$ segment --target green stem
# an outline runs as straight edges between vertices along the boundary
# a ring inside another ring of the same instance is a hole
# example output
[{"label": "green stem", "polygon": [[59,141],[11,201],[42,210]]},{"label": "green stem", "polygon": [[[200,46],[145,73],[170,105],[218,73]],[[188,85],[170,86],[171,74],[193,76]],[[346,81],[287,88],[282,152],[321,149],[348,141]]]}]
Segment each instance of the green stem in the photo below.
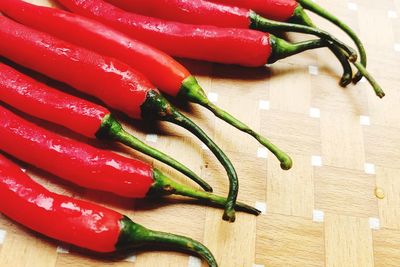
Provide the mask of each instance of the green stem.
[{"label": "green stem", "polygon": [[[290,23],[293,23],[305,25],[310,27],[317,28],[317,27],[312,20],[305,11],[303,7],[299,4],[295,10],[293,15],[289,20]],[[299,2],[298,0],[297,2]]]},{"label": "green stem", "polygon": [[231,162],[221,149],[220,149],[204,131],[192,121],[178,111],[161,95],[155,91],[150,91],[147,96],[146,102],[142,104],[142,117],[149,119],[157,119],[170,122],[185,128],[197,137],[211,150],[221,163],[227,172],[230,184],[229,192],[224,212],[223,219],[233,222],[235,219],[235,212],[234,208],[238,193],[239,184],[236,171]]},{"label": "green stem", "polygon": [[[295,16],[304,16],[305,12],[302,12],[303,8],[307,9],[311,11],[328,20],[340,28],[349,35],[356,45],[360,55],[360,62],[365,69],[367,65],[367,59],[366,52],[364,46],[362,42],[355,32],[347,25],[332,14],[318,5],[314,2],[310,0],[296,0],[302,5],[297,8],[295,12]],[[356,83],[362,79],[363,75],[360,71],[354,76],[353,82]]]},{"label": "green stem", "polygon": [[[154,182],[148,195],[153,195],[157,196],[164,195],[177,195],[184,196],[204,201],[211,204],[215,204],[222,207],[226,205],[227,199],[223,197],[207,192],[202,191],[185,186],[174,181],[169,178],[161,172],[159,170],[155,169],[153,173]],[[259,215],[260,211],[253,207],[246,204],[240,202],[236,202],[235,209],[241,211],[251,214],[255,215]]]},{"label": "green stem", "polygon": [[193,76],[190,76],[183,81],[181,89],[179,93],[180,96],[192,102],[199,104],[208,109],[212,112],[218,117],[239,130],[248,134],[252,136],[260,143],[271,151],[278,159],[281,163],[281,168],[288,171],[292,166],[292,160],[288,155],[273,144],[266,138],[257,133],[251,129],[246,125],[212,103],[210,102],[202,88],[199,85],[197,81]]},{"label": "green stem", "polygon": [[250,27],[253,29],[265,31],[285,31],[296,32],[315,35],[326,41],[329,41],[341,48],[348,53],[349,58],[352,62],[357,60],[357,55],[356,51],[338,39],[327,32],[319,29],[302,25],[295,24],[270,20],[263,17],[259,15],[252,11],[250,14],[251,23]]},{"label": "green stem", "polygon": [[192,180],[201,186],[206,191],[212,192],[212,187],[206,182],[192,171],[181,163],[160,151],[144,143],[124,130],[121,124],[110,114],[103,118],[102,124],[100,129],[96,135],[100,139],[106,138],[120,142],[132,148],[156,159],[174,168],[184,174]]},{"label": "green stem", "polygon": [[[345,87],[351,83],[352,81],[353,72],[351,67],[346,56],[344,54],[342,50],[336,46],[330,44],[329,48],[331,51],[337,58],[340,62],[342,66],[343,70],[343,74],[341,79],[339,83],[341,87]],[[290,20],[291,23],[302,24],[313,28],[317,28],[316,26],[311,19],[306,13],[303,8],[296,8],[294,15]]]},{"label": "green stem", "polygon": [[[328,17],[332,18],[334,23],[336,24],[336,22],[340,24],[345,28],[342,29],[347,29],[348,33],[352,38],[356,44],[358,48],[360,55],[360,63],[356,62],[353,62],[353,65],[358,69],[358,73],[356,75],[353,79],[353,82],[356,83],[363,77],[367,79],[372,86],[377,96],[381,98],[385,96],[385,94],[382,89],[376,81],[368,72],[366,68],[367,59],[365,50],[363,45],[356,34],[346,25],[344,24],[332,15],[328,13]],[[298,22],[307,25],[311,27],[316,27],[311,20],[302,7],[303,6],[299,6],[296,10],[293,19]],[[299,0],[298,2],[301,2],[303,5],[307,2]],[[309,6],[314,5],[316,4],[310,1]],[[320,12],[325,12],[322,8],[318,8]]]},{"label": "green stem", "polygon": [[350,64],[345,55],[343,55],[343,53],[341,49],[335,46],[331,45],[329,45],[329,48],[331,51],[337,58],[341,64],[343,69],[343,74],[340,80],[339,85],[343,87],[345,87],[351,83],[352,81],[353,72]]},{"label": "green stem", "polygon": [[385,95],[384,91],[374,78],[370,74],[360,62],[354,62],[353,64],[359,71],[368,81],[370,83],[374,90],[376,95],[380,98],[383,98]]},{"label": "green stem", "polygon": [[268,60],[267,64],[271,64],[279,60],[308,50],[326,47],[329,45],[326,41],[320,39],[301,42],[295,43],[290,43],[284,40],[273,35],[270,35],[270,40],[272,48],[272,53]]},{"label": "green stem", "polygon": [[199,242],[187,237],[151,230],[133,222],[128,217],[124,216],[120,221],[120,235],[116,247],[117,250],[123,250],[140,247],[148,245],[163,245],[175,249],[197,254],[205,260],[206,260],[210,267],[218,267],[215,257],[212,254],[209,249]]},{"label": "green stem", "polygon": [[[342,79],[341,77],[340,82],[339,81],[340,86],[345,87],[350,84],[353,77],[353,70],[352,70],[347,58],[343,53],[341,49],[335,45],[329,43],[329,48],[339,61],[342,66],[343,70]],[[317,28],[313,23],[310,17],[305,13],[303,9],[296,9],[295,14],[299,14],[291,18],[294,23],[301,24],[308,26],[308,27]],[[300,15],[299,11],[303,13]]]}]

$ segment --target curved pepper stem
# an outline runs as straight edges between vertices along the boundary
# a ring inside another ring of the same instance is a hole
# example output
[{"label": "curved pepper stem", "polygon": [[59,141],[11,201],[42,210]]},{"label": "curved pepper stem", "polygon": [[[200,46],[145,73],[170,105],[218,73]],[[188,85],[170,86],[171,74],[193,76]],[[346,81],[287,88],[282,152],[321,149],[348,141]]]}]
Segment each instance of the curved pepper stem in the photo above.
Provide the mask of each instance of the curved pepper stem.
[{"label": "curved pepper stem", "polygon": [[[269,59],[268,63],[272,63],[278,60],[301,52],[306,50],[323,47],[327,46],[324,40],[317,39],[319,40],[314,40],[296,43],[289,43],[284,40],[271,35],[271,44],[273,48],[272,54]],[[378,97],[382,98],[386,95],[382,89],[375,79],[372,77],[361,63],[356,61],[352,63],[359,71],[369,82],[373,88],[375,92]]]},{"label": "curved pepper stem", "polygon": [[[304,22],[311,21],[305,13],[303,8],[309,10],[318,15],[326,19],[334,24],[340,28],[353,40],[356,45],[360,55],[360,62],[365,69],[367,65],[367,59],[366,52],[364,46],[362,42],[355,32],[347,25],[332,14],[318,5],[314,2],[310,0],[298,0],[296,1],[301,4],[295,9],[294,17],[298,17],[302,18]],[[362,72],[358,72],[354,77],[353,82],[356,83],[360,81],[363,76]]]},{"label": "curved pepper stem", "polygon": [[341,50],[341,49],[336,46],[329,44],[328,48],[330,49],[333,54],[334,54],[341,64],[343,69],[343,74],[339,82],[339,85],[343,87],[345,87],[351,83],[352,81],[353,75],[353,71],[349,62],[346,57]]},{"label": "curved pepper stem", "polygon": [[115,120],[111,114],[109,114],[103,118],[102,124],[99,130],[96,134],[96,137],[100,139],[110,139],[115,141],[120,142],[132,148],[156,159],[174,168],[184,174],[192,180],[198,184],[205,190],[211,192],[213,191],[211,186],[201,178],[188,168],[176,160],[167,155],[160,151],[144,143],[124,130],[121,124],[116,120]]},{"label": "curved pepper stem", "polygon": [[302,25],[295,24],[275,21],[267,19],[253,12],[252,11],[250,15],[251,23],[250,27],[253,29],[260,30],[268,32],[269,31],[281,31],[296,32],[315,35],[326,41],[328,41],[336,45],[345,51],[348,55],[350,61],[357,61],[357,55],[356,51],[338,39],[327,32],[319,29]]},{"label": "curved pepper stem", "polygon": [[[227,199],[223,197],[210,193],[191,188],[182,184],[176,182],[171,179],[158,170],[154,168],[153,177],[155,181],[150,190],[147,196],[156,195],[154,196],[167,195],[177,195],[184,196],[203,201],[206,203],[213,204],[224,207],[227,203]],[[236,210],[244,212],[255,215],[259,215],[261,212],[257,209],[253,207],[246,204],[240,202],[236,202],[235,207]]]},{"label": "curved pepper stem", "polygon": [[[351,83],[353,78],[353,71],[349,63],[347,58],[342,51],[342,50],[335,45],[331,44],[333,45],[329,45],[329,48],[331,51],[337,58],[341,64],[343,69],[343,73],[341,79],[339,83],[340,86],[345,87]],[[311,19],[306,13],[303,8],[299,7],[295,9],[294,15],[290,20],[291,23],[302,24],[308,26],[308,27],[317,28],[316,26]]]},{"label": "curved pepper stem", "polygon": [[294,43],[290,43],[284,40],[273,35],[270,35],[270,41],[272,48],[272,52],[269,58],[267,64],[271,64],[281,59],[287,58],[287,57],[298,54],[305,51],[320,48],[326,47],[329,45],[326,41],[319,39]]},{"label": "curved pepper stem", "polygon": [[147,96],[146,102],[142,104],[142,114],[143,118],[152,119],[156,119],[170,122],[185,128],[201,140],[213,153],[218,159],[226,170],[230,184],[229,192],[224,212],[223,219],[231,222],[235,222],[235,212],[234,207],[237,199],[239,183],[236,171],[231,162],[225,154],[203,130],[192,121],[178,111],[161,95],[155,91],[150,91]]},{"label": "curved pepper stem", "polygon": [[124,216],[120,221],[120,235],[116,246],[116,250],[123,250],[150,245],[161,245],[170,248],[196,254],[205,259],[210,267],[218,267],[218,265],[215,258],[209,249],[199,242],[187,237],[151,230],[133,222],[128,217]]},{"label": "curved pepper stem", "polygon": [[189,100],[191,102],[197,103],[206,108],[210,110],[215,115],[219,118],[241,131],[246,133],[252,136],[261,144],[270,150],[278,159],[281,163],[281,168],[285,170],[289,170],[292,166],[292,160],[288,155],[273,144],[266,138],[257,133],[251,129],[245,124],[240,121],[225,111],[221,109],[209,101],[205,93],[196,80],[193,76],[190,76],[183,81],[179,96]]}]

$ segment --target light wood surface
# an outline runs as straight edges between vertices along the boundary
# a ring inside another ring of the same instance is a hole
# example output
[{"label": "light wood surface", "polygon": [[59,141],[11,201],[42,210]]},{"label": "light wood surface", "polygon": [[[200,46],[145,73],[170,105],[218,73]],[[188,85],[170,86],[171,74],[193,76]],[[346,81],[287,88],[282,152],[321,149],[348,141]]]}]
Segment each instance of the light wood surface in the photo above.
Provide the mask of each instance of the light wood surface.
[{"label": "light wood surface", "polygon": [[[379,267],[400,266],[400,86],[400,0],[339,0],[335,1],[321,0],[318,2],[348,23],[357,32],[365,43],[369,57],[369,69],[386,90],[387,95],[382,101],[377,98],[367,83],[342,89],[337,84],[340,74],[340,66],[328,50],[312,51],[278,62],[270,68],[252,69],[188,61],[181,61],[194,72],[207,92],[218,94],[218,105],[227,110],[265,135],[291,155],[295,161],[293,169],[287,172],[280,170],[278,162],[269,154],[266,159],[261,148],[255,141],[218,120],[205,110],[193,105],[187,110],[197,123],[203,127],[229,155],[236,167],[240,178],[241,189],[239,199],[266,209],[266,213],[258,217],[237,213],[237,223],[230,224],[221,220],[222,211],[184,203],[160,200],[151,202],[126,200],[100,193],[86,191],[75,187],[32,167],[21,164],[37,180],[52,190],[103,204],[123,212],[138,222],[151,228],[190,236],[204,243],[213,251],[221,267],[302,266]],[[95,258],[69,246],[36,234],[0,215],[0,267],[14,267],[147,266],[199,266],[197,259],[177,252],[133,252],[130,258],[120,260]],[[130,129],[145,140],[147,134],[157,134],[157,141],[150,144],[172,155],[206,178],[214,186],[216,193],[225,194],[228,187],[224,171],[210,152],[202,149],[199,141],[177,127],[161,123],[158,128],[138,126]],[[322,19],[312,16],[317,25],[348,41],[342,32]],[[147,160],[144,156],[118,145],[105,144],[104,147]],[[68,136],[87,141],[64,130],[39,121],[42,126],[50,127]],[[159,163],[153,163],[178,179],[184,178]],[[311,74],[308,69],[317,67],[318,73]],[[40,4],[50,4],[44,0],[31,0]],[[290,34],[290,38],[305,38]],[[381,198],[376,197],[377,189]]]}]

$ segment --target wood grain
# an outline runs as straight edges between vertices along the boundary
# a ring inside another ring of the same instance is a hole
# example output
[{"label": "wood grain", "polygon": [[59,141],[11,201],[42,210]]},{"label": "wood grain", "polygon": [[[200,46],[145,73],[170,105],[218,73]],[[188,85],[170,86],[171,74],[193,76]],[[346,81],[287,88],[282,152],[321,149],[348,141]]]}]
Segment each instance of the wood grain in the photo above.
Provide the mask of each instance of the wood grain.
[{"label": "wood grain", "polygon": [[[238,213],[236,224],[229,224],[221,220],[222,211],[183,202],[179,199],[168,200],[134,201],[77,188],[30,166],[20,163],[34,179],[57,192],[97,202],[127,214],[137,222],[151,228],[186,235],[205,243],[212,251],[222,267],[339,266],[371,267],[400,266],[400,119],[400,50],[400,26],[400,0],[340,0],[336,1],[318,0],[320,4],[345,21],[359,34],[367,49],[369,57],[368,68],[385,89],[387,96],[380,101],[366,82],[344,89],[338,86],[340,66],[328,50],[311,51],[280,61],[269,68],[251,69],[185,60],[179,60],[194,73],[206,91],[218,95],[217,104],[269,138],[293,157],[295,164],[291,171],[282,171],[272,155],[263,151],[257,142],[213,117],[211,113],[195,105],[184,107],[185,114],[190,115],[226,152],[236,167],[240,180],[240,200],[266,209],[266,213],[257,217]],[[0,213],[0,267],[57,267],[112,266],[120,267],[197,266],[197,259],[181,253],[169,251],[163,252],[134,251],[123,258],[100,258],[36,234],[13,222]],[[125,125],[129,130],[145,140],[147,134],[157,134],[157,141],[148,143],[180,160],[209,181],[217,194],[226,194],[228,185],[225,173],[212,154],[201,147],[201,143],[181,128],[160,122],[155,128],[144,125]],[[106,148],[149,161],[178,180],[185,181],[183,176],[159,163],[119,145],[101,144]],[[346,35],[324,19],[311,15],[317,25],[351,44]],[[54,5],[50,0],[29,0],[35,4]],[[310,37],[288,34],[290,39],[303,40]],[[377,187],[385,197],[379,200],[374,194]],[[67,136],[80,138],[64,130],[60,131]],[[40,124],[52,128],[50,124]]]}]

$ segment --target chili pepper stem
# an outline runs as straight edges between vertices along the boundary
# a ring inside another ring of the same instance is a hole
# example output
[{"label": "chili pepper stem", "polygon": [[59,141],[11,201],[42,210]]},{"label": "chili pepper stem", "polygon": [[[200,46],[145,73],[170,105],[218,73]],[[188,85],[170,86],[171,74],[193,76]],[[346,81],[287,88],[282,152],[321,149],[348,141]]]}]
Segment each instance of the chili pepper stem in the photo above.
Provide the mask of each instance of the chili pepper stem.
[{"label": "chili pepper stem", "polygon": [[184,98],[192,102],[199,104],[204,107],[211,111],[216,116],[239,130],[248,134],[254,137],[260,143],[271,151],[278,159],[281,163],[281,168],[285,170],[289,170],[292,166],[292,160],[288,155],[273,144],[266,138],[257,133],[225,111],[221,109],[217,106],[210,102],[205,93],[196,80],[193,76],[190,76],[183,81],[179,96]]},{"label": "chili pepper stem", "polygon": [[280,22],[267,19],[259,15],[252,11],[250,14],[251,23],[250,28],[257,30],[267,31],[283,31],[296,32],[315,35],[326,41],[329,41],[341,48],[349,54],[349,59],[354,62],[357,58],[357,54],[356,51],[338,39],[327,32],[319,29],[302,25],[288,23],[284,22]]},{"label": "chili pepper stem", "polygon": [[169,246],[177,249],[194,253],[205,259],[210,267],[218,267],[216,260],[208,248],[207,248],[199,242],[187,237],[151,230],[133,222],[128,217],[124,216],[120,221],[121,232],[116,248],[118,250],[123,250],[131,248],[140,247],[146,245],[169,245]]},{"label": "chili pepper stem", "polygon": [[355,62],[353,63],[352,63],[359,71],[362,75],[362,76],[366,78],[373,88],[375,92],[375,93],[379,98],[383,98],[385,95],[384,91],[383,90],[374,78],[365,68],[360,62]]},{"label": "chili pepper stem", "polygon": [[209,148],[222,164],[228,175],[230,186],[224,213],[223,219],[231,222],[235,222],[235,212],[234,208],[238,193],[239,184],[236,171],[231,162],[221,149],[219,148],[205,132],[192,121],[178,111],[161,95],[155,91],[150,91],[147,96],[146,102],[142,104],[142,114],[143,118],[152,119],[157,119],[170,122],[185,128],[197,137]]},{"label": "chili pepper stem", "polygon": [[[310,0],[296,0],[300,5],[296,9],[294,13],[295,17],[303,17],[303,21],[309,22],[308,19],[304,16],[305,12],[304,12],[303,8],[309,10],[318,15],[326,19],[334,24],[340,28],[353,40],[356,45],[360,55],[360,61],[365,69],[367,65],[367,58],[365,48],[362,42],[355,32],[347,25],[335,16],[324,9],[314,2]],[[353,83],[358,83],[363,76],[361,72],[358,72],[353,79]]]},{"label": "chili pepper stem", "polygon": [[[299,4],[298,5],[294,11],[292,18],[290,18],[290,22],[291,22],[308,26],[310,27],[317,28],[317,27],[312,20],[305,11],[303,7]],[[299,2],[298,0],[297,2]]]},{"label": "chili pepper stem", "polygon": [[[329,45],[329,48],[331,51],[337,58],[341,64],[343,69],[343,74],[339,83],[340,86],[345,87],[351,83],[352,81],[353,76],[353,72],[351,67],[346,56],[343,53],[341,49],[334,45]],[[317,28],[316,26],[311,19],[304,10],[303,8],[296,8],[294,14],[294,15],[290,20],[291,23],[302,24],[313,28]]]},{"label": "chili pepper stem", "polygon": [[[184,185],[178,183],[172,180],[160,171],[155,169],[153,173],[153,177],[155,181],[151,188],[151,190],[148,195],[177,195],[184,196],[192,198],[221,206],[226,206],[227,199],[223,197],[207,192],[202,191],[188,187]],[[240,202],[236,202],[235,209],[241,211],[251,214],[256,215],[260,214],[259,210],[246,204]]]},{"label": "chili pepper stem", "polygon": [[[301,4],[295,10],[294,15],[291,20],[312,27],[316,27],[310,18],[306,13],[303,8],[303,7],[312,11],[326,18],[341,28],[353,39],[357,46],[358,50],[360,54],[360,62],[351,62],[358,70],[358,72],[353,79],[353,83],[357,83],[363,76],[367,79],[373,88],[375,92],[378,97],[383,98],[385,94],[380,86],[372,76],[367,72],[366,67],[367,59],[365,50],[363,45],[361,41],[351,28],[349,27],[331,14],[317,5],[313,2],[308,0],[296,0]],[[340,84],[344,87],[347,82],[342,78]]]},{"label": "chili pepper stem", "polygon": [[187,176],[202,187],[205,191],[212,192],[212,187],[206,182],[192,171],[188,168],[179,162],[167,155],[149,146],[133,136],[124,130],[121,124],[110,114],[107,114],[103,119],[102,124],[100,130],[96,133],[96,137],[100,139],[109,139],[117,141],[122,143],[130,147],[154,158],[174,168]]},{"label": "chili pepper stem", "polygon": [[270,40],[272,48],[272,53],[268,60],[267,64],[271,64],[281,59],[287,58],[287,57],[298,54],[305,51],[318,48],[327,47],[328,45],[326,41],[319,39],[301,42],[295,43],[290,43],[284,40],[273,35],[270,35]]},{"label": "chili pepper stem", "polygon": [[343,69],[343,74],[339,82],[339,84],[341,87],[345,87],[351,83],[352,81],[353,75],[353,71],[350,64],[345,55],[343,55],[343,53],[341,49],[333,45],[329,44],[329,47],[328,47],[331,51],[337,58],[341,64]]}]

